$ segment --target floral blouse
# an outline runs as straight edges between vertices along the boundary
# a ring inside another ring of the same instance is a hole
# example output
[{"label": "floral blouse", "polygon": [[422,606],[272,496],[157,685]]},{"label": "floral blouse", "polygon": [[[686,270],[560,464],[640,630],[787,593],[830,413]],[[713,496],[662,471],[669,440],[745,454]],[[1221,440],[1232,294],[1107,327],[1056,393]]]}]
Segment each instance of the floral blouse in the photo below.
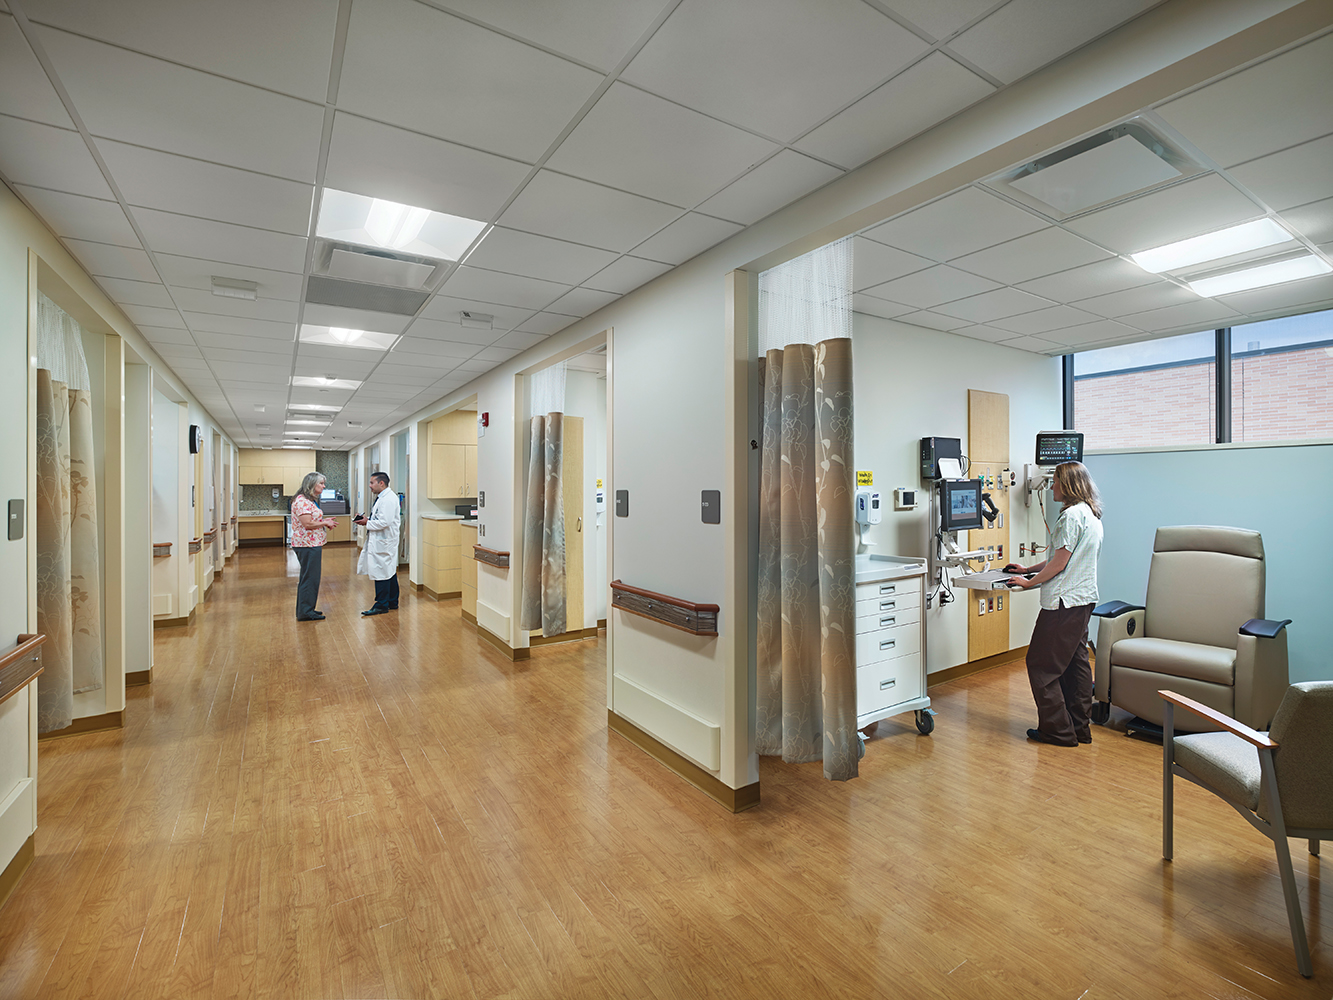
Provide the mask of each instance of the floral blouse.
[{"label": "floral blouse", "polygon": [[300,522],[300,515],[305,514],[318,520],[324,517],[322,510],[308,497],[302,494],[294,498],[291,505],[291,547],[322,547],[325,543],[327,529],[321,526],[313,529],[307,529]]}]

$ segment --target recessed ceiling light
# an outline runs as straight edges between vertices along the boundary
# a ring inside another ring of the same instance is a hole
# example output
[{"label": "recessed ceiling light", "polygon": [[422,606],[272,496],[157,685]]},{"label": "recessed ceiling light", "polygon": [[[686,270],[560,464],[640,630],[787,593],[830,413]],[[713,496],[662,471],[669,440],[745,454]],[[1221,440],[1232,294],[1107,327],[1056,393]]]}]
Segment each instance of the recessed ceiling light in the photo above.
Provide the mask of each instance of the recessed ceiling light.
[{"label": "recessed ceiling light", "polygon": [[399,340],[400,335],[354,329],[313,325],[302,325],[299,336],[301,342],[331,346],[383,351],[390,350]]},{"label": "recessed ceiling light", "polygon": [[1136,264],[1150,273],[1162,273],[1291,241],[1295,238],[1286,230],[1271,219],[1265,218],[1129,255]]},{"label": "recessed ceiling light", "polygon": [[265,412],[265,404],[255,404],[253,409],[257,412]]},{"label": "recessed ceiling light", "polygon": [[293,415],[299,411],[317,411],[334,413],[340,411],[343,407],[324,404],[317,404],[301,403],[292,405],[290,411]]},{"label": "recessed ceiling light", "polygon": [[457,260],[486,228],[486,223],[418,207],[326,188],[322,195],[316,235],[327,239],[403,252],[440,260]]},{"label": "recessed ceiling light", "polygon": [[[360,386],[362,381],[346,379],[339,379],[332,375],[322,377],[308,376],[291,376],[291,385],[297,387],[313,387],[325,391],[332,389],[357,390]],[[330,406],[321,408],[335,410],[340,408]]]},{"label": "recessed ceiling light", "polygon": [[286,426],[306,426],[325,427],[329,426],[331,419],[322,419],[318,420],[312,419],[289,419],[286,422]]},{"label": "recessed ceiling light", "polygon": [[1314,255],[1307,255],[1209,277],[1189,282],[1190,288],[1201,296],[1212,297],[1286,282],[1333,272],[1333,265]]}]

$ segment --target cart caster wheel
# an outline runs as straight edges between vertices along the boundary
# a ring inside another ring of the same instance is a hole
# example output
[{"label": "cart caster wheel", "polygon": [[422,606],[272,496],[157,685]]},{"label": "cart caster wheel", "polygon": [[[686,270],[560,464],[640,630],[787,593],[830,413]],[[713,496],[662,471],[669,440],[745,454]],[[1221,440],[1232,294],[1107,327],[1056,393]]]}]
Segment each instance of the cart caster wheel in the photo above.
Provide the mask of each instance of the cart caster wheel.
[{"label": "cart caster wheel", "polygon": [[860,732],[863,737],[867,739],[873,737],[877,730],[879,724],[877,720],[860,729]]},{"label": "cart caster wheel", "polygon": [[1090,714],[1090,718],[1092,722],[1098,725],[1105,725],[1109,719],[1110,715],[1110,702],[1094,702]]},{"label": "cart caster wheel", "polygon": [[931,735],[935,726],[934,717],[934,713],[928,710],[919,710],[915,713],[916,719],[916,726],[922,735]]}]

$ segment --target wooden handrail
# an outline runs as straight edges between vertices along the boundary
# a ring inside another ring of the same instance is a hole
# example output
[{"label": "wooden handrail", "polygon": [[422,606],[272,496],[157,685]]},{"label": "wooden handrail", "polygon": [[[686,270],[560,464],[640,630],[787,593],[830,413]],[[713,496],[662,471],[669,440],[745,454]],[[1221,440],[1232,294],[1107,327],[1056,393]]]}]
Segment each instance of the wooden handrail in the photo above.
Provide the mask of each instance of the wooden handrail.
[{"label": "wooden handrail", "polygon": [[153,543],[153,553],[155,557],[161,557],[170,556],[173,542],[163,542],[161,543]]},{"label": "wooden handrail", "polygon": [[695,612],[711,612],[716,613],[720,611],[720,607],[715,604],[700,604],[687,601],[659,593],[625,584],[621,580],[611,581],[610,587],[614,590],[619,590]]},{"label": "wooden handrail", "polygon": [[1255,730],[1222,713],[1191,699],[1168,690],[1159,690],[1158,694],[1165,700],[1204,718],[1225,730],[1261,749],[1276,748],[1280,745],[1266,735]]},{"label": "wooden handrail", "polygon": [[14,647],[0,657],[0,703],[2,703],[42,673],[44,669],[35,651],[47,640],[45,634],[20,634]]},{"label": "wooden handrail", "polygon": [[492,549],[484,546],[474,544],[474,560],[482,562],[500,568],[510,568],[510,552]]},{"label": "wooden handrail", "polygon": [[719,606],[714,604],[701,604],[625,584],[621,580],[611,581],[612,606],[624,612],[648,619],[694,635],[705,636],[717,636]]}]

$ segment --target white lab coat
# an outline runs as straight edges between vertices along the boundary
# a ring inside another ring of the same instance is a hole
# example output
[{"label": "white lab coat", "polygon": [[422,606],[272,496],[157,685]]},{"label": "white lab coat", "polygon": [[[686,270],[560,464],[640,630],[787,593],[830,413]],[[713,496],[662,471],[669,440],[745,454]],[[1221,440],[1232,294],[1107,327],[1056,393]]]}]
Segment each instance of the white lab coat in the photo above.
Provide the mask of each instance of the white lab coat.
[{"label": "white lab coat", "polygon": [[397,570],[400,528],[400,509],[398,496],[392,489],[386,488],[379,493],[365,527],[367,531],[365,544],[359,558],[357,572],[368,575],[372,580],[390,580],[396,575]]}]

